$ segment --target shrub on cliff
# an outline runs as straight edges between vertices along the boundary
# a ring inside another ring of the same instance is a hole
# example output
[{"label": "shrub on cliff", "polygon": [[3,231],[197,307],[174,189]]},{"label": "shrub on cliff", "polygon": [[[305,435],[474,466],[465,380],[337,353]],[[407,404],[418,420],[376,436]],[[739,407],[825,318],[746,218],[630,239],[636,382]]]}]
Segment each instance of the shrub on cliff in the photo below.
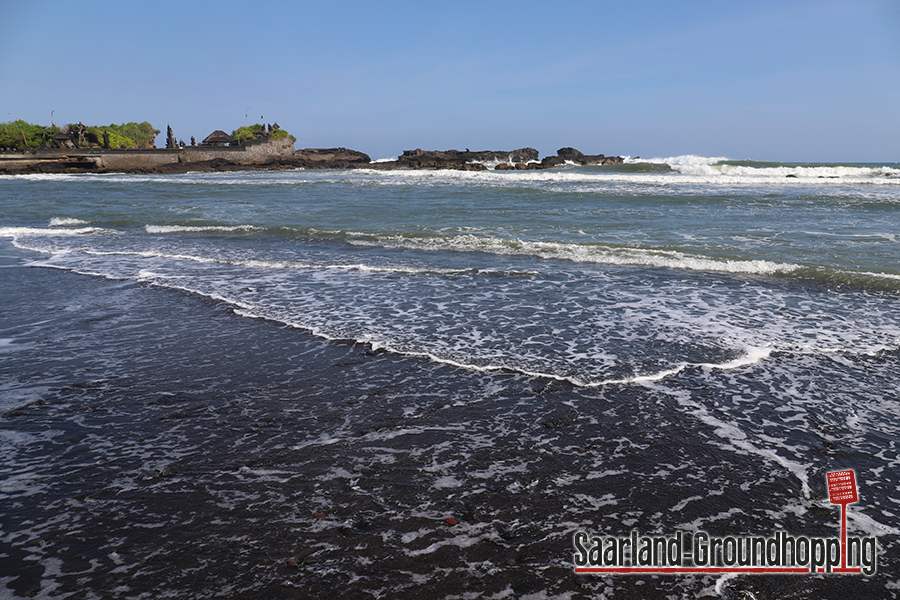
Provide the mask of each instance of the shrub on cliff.
[{"label": "shrub on cliff", "polygon": [[259,124],[255,124],[250,126],[242,126],[232,132],[232,136],[236,141],[241,142],[241,141],[259,139],[265,137],[265,129],[264,125]]},{"label": "shrub on cliff", "polygon": [[118,134],[113,131],[108,131],[109,137],[110,148],[134,148],[139,145],[132,139]]},{"label": "shrub on cliff", "polygon": [[155,137],[162,132],[154,128],[150,123],[145,121],[141,123],[130,122],[117,125],[111,124],[107,127],[99,128],[107,130],[110,134],[110,144],[112,147],[113,134],[132,140],[132,146],[117,146],[121,147],[146,148],[155,148]]},{"label": "shrub on cliff", "polygon": [[[129,148],[140,149],[155,148],[155,138],[161,132],[153,127],[149,122],[136,123],[130,122],[117,125],[113,124],[106,126],[85,126],[84,129],[86,138],[82,146],[90,146],[91,142],[88,138],[92,138],[94,144],[99,144],[103,137],[104,130],[110,134],[110,148]],[[70,124],[66,126],[69,132],[77,132],[79,124]]]},{"label": "shrub on cliff", "polygon": [[154,127],[147,121],[141,123],[129,122],[117,126],[111,125],[110,131],[131,139],[135,142],[137,148],[155,148],[155,138],[162,132]]},{"label": "shrub on cliff", "polygon": [[138,148],[136,141],[115,131],[120,127],[111,125],[109,126],[92,126],[86,127],[86,132],[92,133],[98,140],[102,140],[104,132],[109,133],[109,140],[110,148]]},{"label": "shrub on cliff", "polygon": [[17,150],[34,149],[50,143],[55,135],[61,131],[57,126],[46,127],[29,123],[23,120],[19,119],[12,122],[0,123],[0,148],[13,148]]},{"label": "shrub on cliff", "polygon": [[296,137],[290,134],[285,130],[281,129],[277,129],[272,132],[272,139],[277,140],[285,139],[289,139],[293,142],[296,142]]},{"label": "shrub on cliff", "polygon": [[239,142],[247,140],[257,140],[270,138],[274,140],[290,139],[292,142],[296,142],[296,138],[283,129],[275,129],[268,133],[264,124],[255,124],[248,126],[243,126],[233,131],[231,135],[235,140]]}]

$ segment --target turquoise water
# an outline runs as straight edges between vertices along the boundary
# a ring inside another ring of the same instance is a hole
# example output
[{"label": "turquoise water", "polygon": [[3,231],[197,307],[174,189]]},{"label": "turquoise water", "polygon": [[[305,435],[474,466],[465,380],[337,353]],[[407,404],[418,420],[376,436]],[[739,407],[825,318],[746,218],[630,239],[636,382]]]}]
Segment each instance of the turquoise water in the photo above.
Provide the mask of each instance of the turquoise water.
[{"label": "turquoise water", "polygon": [[[224,461],[259,454],[293,475],[281,480],[255,465],[229,489],[290,529],[300,545],[322,543],[321,555],[302,568],[308,591],[336,585],[360,596],[406,597],[436,585],[444,598],[460,589],[495,594],[646,596],[635,579],[586,579],[571,573],[571,532],[580,527],[625,536],[633,524],[648,533],[717,526],[722,534],[770,534],[777,526],[824,536],[835,523],[824,493],[825,471],[855,468],[864,500],[851,509],[856,533],[880,536],[879,578],[793,580],[692,578],[651,583],[661,596],[692,597],[743,589],[762,597],[843,597],[857,586],[875,595],[896,590],[897,490],[900,360],[900,165],[806,165],[682,157],[611,167],[571,167],[529,172],[377,171],[306,171],[192,174],[172,176],[65,175],[0,178],[0,236],[11,312],[2,323],[0,404],[8,430],[6,478],[36,468],[35,481],[57,475],[52,466],[37,468],[51,447],[37,430],[63,431],[89,417],[93,427],[117,430],[90,452],[100,465],[89,485],[166,468],[180,474],[147,487],[148,498],[217,478],[203,469],[206,432],[222,427]],[[14,539],[69,512],[58,488],[9,487],[2,499],[17,517],[2,530]],[[206,412],[181,411],[177,426],[136,445],[123,444],[131,431],[155,430],[157,422],[137,409],[162,393],[200,398]],[[439,523],[457,501],[480,506],[481,493],[498,499],[450,539],[421,531],[423,514]],[[344,515],[335,521],[283,518],[275,507],[292,493],[290,480],[301,486],[310,503]],[[140,565],[145,548],[122,559],[172,595],[202,589],[170,572]],[[382,584],[344,559],[354,546],[382,569],[399,555],[408,560]],[[340,534],[352,514],[377,519],[368,501],[389,507],[385,528]],[[427,569],[442,548],[453,548],[454,584]],[[57,508],[44,513],[15,506],[22,494],[47,494]],[[249,338],[256,350],[242,376],[257,382],[250,389],[231,373]],[[120,535],[130,506],[109,497],[110,528]],[[186,518],[162,511],[153,515],[173,537]],[[276,429],[239,434],[241,412]],[[234,506],[225,496],[194,500],[225,516]],[[275,424],[291,422],[293,402],[310,416],[297,429]],[[231,582],[234,596],[251,595],[261,584]],[[68,585],[66,577],[46,569],[35,580]],[[504,534],[523,527],[522,512],[540,519],[522,535]],[[273,534],[261,534],[246,543],[277,544]],[[93,539],[100,564],[112,550]],[[25,542],[11,541],[9,556],[20,556]],[[69,407],[51,417],[43,407],[57,403]],[[528,589],[509,588],[527,572]],[[219,543],[235,532],[218,532],[208,542]]]}]

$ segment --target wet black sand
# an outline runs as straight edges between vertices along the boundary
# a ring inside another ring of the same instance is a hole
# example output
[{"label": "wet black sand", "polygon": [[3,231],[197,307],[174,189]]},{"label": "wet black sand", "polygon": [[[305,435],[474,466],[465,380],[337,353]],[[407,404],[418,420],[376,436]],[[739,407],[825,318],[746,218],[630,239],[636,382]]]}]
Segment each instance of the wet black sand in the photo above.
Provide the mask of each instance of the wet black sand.
[{"label": "wet black sand", "polygon": [[[787,493],[797,482],[752,458],[709,451],[698,423],[665,399],[636,387],[585,390],[505,373],[480,374],[367,350],[365,346],[327,342],[272,322],[240,318],[220,303],[176,292],[47,269],[4,267],[6,309],[0,319],[0,337],[15,339],[0,356],[5,411],[0,417],[0,579],[13,597],[132,598],[529,598],[670,598],[714,594],[715,577],[584,577],[572,573],[570,532],[582,526],[624,535],[631,526],[654,534],[737,507],[729,522],[709,525],[725,534],[770,527],[764,509],[747,489]],[[732,579],[722,595],[738,598],[876,598],[886,590],[878,579],[779,576]],[[784,524],[809,535],[833,535],[834,515],[812,511]],[[692,465],[674,475],[660,466]],[[665,515],[673,506],[682,506],[676,519]],[[600,467],[610,474],[591,478]],[[705,502],[686,502],[699,494]]]}]

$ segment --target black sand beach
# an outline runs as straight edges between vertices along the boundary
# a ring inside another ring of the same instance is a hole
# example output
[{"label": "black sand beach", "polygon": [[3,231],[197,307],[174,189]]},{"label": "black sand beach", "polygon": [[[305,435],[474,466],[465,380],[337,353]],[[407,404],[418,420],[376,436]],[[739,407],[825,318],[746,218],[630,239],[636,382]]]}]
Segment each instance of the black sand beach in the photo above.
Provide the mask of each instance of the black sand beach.
[{"label": "black sand beach", "polygon": [[[771,477],[750,460],[724,465],[709,456],[704,479],[655,487],[660,455],[702,455],[692,424],[643,391],[629,389],[600,393],[508,374],[482,375],[367,350],[366,346],[326,342],[272,322],[241,318],[219,303],[171,291],[45,269],[8,265],[3,276],[11,285],[0,329],[17,334],[16,360],[3,363],[2,378],[21,392],[35,382],[35,400],[4,412],[1,574],[15,596],[66,597],[238,598],[387,597],[560,597],[657,598],[713,592],[715,577],[576,576],[572,573],[570,529],[584,525],[571,517],[597,518],[605,491],[580,475],[601,464],[614,473],[602,481],[609,493],[634,499],[649,516],[719,480],[729,480],[721,507],[698,506],[693,517],[726,508],[749,487]],[[781,598],[865,597],[866,579],[754,577],[732,586],[728,597]],[[44,323],[21,323],[24,306],[48,315]],[[628,522],[625,510],[609,507],[631,526],[652,530],[655,519]],[[561,478],[583,479],[565,495],[551,483]],[[578,492],[595,497],[595,512],[585,512]],[[740,514],[727,527],[740,527]]]}]

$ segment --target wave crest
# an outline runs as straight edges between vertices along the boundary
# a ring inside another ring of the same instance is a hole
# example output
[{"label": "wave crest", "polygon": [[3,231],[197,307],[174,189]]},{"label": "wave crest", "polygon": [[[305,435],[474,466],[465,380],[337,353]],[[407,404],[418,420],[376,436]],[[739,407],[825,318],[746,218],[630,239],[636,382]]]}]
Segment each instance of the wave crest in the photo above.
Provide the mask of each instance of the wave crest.
[{"label": "wave crest", "polygon": [[692,155],[672,156],[674,157],[644,159],[636,158],[627,158],[625,165],[665,165],[674,173],[689,176],[718,179],[724,182],[738,182],[742,180],[756,182],[767,179],[784,183],[792,179],[808,181],[834,180],[859,182],[900,183],[900,165],[883,164],[823,163],[788,163],[745,160],[736,160],[725,157],[707,157]]},{"label": "wave crest", "polygon": [[433,251],[484,252],[501,255],[513,255],[534,256],[545,259],[557,259],[589,263],[676,268],[691,270],[764,275],[791,273],[799,269],[801,265],[780,263],[764,260],[733,260],[689,255],[678,251],[619,247],[600,244],[581,244],[560,242],[530,241],[463,234],[449,237],[411,237],[396,235],[349,239],[350,244],[361,246],[375,246]]},{"label": "wave crest", "polygon": [[168,233],[191,232],[195,233],[204,232],[213,232],[217,231],[226,232],[242,231],[246,232],[257,231],[261,228],[249,225],[231,226],[188,226],[172,225],[168,226],[158,225],[145,225],[145,229],[147,233],[155,234]]}]

